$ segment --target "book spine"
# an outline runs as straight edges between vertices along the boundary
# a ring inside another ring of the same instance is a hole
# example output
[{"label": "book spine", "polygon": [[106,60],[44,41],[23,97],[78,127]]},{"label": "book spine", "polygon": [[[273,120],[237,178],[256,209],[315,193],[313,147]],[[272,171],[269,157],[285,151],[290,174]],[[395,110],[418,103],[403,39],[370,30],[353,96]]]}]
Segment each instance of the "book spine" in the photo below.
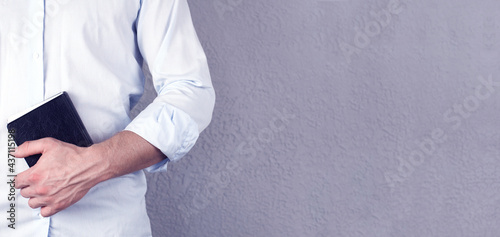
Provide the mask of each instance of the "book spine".
[{"label": "book spine", "polygon": [[82,135],[84,140],[80,141],[76,144],[75,145],[83,147],[87,147],[92,145],[94,143],[93,142],[84,125],[83,122],[77,112],[76,108],[70,99],[68,95],[66,91],[65,93],[64,91],[63,96],[67,98],[64,100],[67,104],[67,105],[70,109],[71,112],[72,110],[71,116],[74,117],[75,121],[79,121],[77,123],[79,127],[78,128]]}]

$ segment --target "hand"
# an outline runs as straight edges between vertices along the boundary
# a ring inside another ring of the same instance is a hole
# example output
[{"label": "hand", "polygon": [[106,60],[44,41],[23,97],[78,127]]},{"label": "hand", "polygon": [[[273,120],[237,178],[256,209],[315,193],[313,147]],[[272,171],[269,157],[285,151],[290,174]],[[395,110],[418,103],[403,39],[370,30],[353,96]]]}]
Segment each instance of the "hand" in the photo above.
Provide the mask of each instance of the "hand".
[{"label": "hand", "polygon": [[19,146],[13,156],[20,158],[42,153],[42,155],[36,164],[29,169],[17,175],[16,180],[16,188],[21,189],[20,193],[24,197],[29,198],[28,205],[33,208],[41,207],[40,215],[47,217],[67,208],[78,201],[94,186],[100,182],[145,168],[157,163],[166,158],[162,152],[138,135],[129,131],[122,131],[102,143],[95,144],[87,148],[80,147],[51,138],[46,138],[26,142]]},{"label": "hand", "polygon": [[17,175],[15,182],[15,188],[21,189],[20,194],[24,197],[29,199],[28,203],[31,208],[36,208],[41,207],[41,215],[45,217],[51,216],[77,202],[95,185],[104,180],[98,172],[104,172],[103,167],[99,167],[100,165],[98,158],[93,154],[89,148],[83,148],[51,138],[44,138],[38,140],[26,142],[19,146],[13,155],[19,158],[25,157],[36,154],[42,154],[36,165],[25,171]]}]

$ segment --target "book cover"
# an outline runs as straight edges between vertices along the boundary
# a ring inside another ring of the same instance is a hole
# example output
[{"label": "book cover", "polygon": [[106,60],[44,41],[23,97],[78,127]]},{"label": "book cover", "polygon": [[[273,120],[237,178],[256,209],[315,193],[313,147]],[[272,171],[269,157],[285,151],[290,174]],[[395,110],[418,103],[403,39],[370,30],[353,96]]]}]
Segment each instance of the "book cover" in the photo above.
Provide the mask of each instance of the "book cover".
[{"label": "book cover", "polygon": [[[46,137],[50,137],[82,147],[87,147],[93,144],[91,139],[67,92],[62,92],[40,103],[19,114],[9,118],[7,127],[9,131],[13,130],[15,134],[15,141],[18,146],[26,141],[35,140]],[[25,158],[27,164],[31,167],[36,164],[41,154],[30,156]]]}]

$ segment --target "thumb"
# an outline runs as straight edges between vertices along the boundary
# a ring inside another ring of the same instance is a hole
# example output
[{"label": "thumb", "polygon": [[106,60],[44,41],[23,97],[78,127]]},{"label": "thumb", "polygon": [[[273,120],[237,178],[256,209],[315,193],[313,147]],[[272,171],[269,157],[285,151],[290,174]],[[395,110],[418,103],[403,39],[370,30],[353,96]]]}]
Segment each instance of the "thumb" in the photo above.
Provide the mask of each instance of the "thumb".
[{"label": "thumb", "polygon": [[22,158],[37,154],[41,154],[44,152],[46,145],[46,140],[47,139],[43,138],[42,139],[24,142],[24,143],[17,147],[14,153],[11,154],[17,158]]}]

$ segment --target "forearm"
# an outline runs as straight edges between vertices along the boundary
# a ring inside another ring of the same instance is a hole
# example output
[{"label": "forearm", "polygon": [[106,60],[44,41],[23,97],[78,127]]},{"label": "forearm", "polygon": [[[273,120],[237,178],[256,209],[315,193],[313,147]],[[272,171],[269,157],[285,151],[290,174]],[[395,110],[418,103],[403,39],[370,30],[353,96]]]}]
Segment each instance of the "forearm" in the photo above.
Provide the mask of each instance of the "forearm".
[{"label": "forearm", "polygon": [[97,167],[101,167],[99,171],[101,178],[96,181],[100,182],[140,170],[160,162],[166,158],[163,153],[140,136],[130,131],[122,131],[112,137],[104,142],[92,145],[87,151],[92,156],[98,158],[94,161],[102,164]]},{"label": "forearm", "polygon": [[31,208],[41,207],[41,216],[50,216],[66,208],[81,199],[89,190],[100,182],[145,168],[161,161],[165,158],[161,152],[141,137],[130,131],[124,131],[103,142],[87,148],[79,147],[50,138],[26,142],[18,147],[14,155],[20,158],[35,154],[43,154],[36,165],[16,176],[16,188],[21,189],[21,196],[31,199],[27,202]]}]

